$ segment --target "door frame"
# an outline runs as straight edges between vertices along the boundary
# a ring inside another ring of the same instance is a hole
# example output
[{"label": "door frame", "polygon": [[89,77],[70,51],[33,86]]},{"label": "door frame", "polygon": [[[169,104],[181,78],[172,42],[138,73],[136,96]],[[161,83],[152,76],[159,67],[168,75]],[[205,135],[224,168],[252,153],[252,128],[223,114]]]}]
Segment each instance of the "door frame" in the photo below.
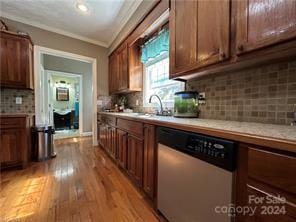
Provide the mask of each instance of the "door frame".
[{"label": "door frame", "polygon": [[[92,121],[92,135],[93,145],[97,145],[97,107],[96,103],[97,99],[97,59],[95,58],[85,56],[68,52],[44,47],[36,45],[34,45],[34,75],[35,107],[35,119],[36,125],[41,124],[46,124],[46,118],[43,105],[42,107],[42,102],[41,77],[40,79],[41,73],[41,58],[42,54],[57,56],[65,58],[84,62],[92,64],[92,92],[93,98]],[[87,132],[86,135],[90,135]]]},{"label": "door frame", "polygon": [[[49,77],[52,76],[57,76],[74,77],[79,78],[79,115],[79,135],[84,137],[85,133],[83,133],[83,111],[82,107],[83,101],[83,85],[82,80],[83,82],[83,77],[81,74],[77,74],[73,73],[63,72],[51,70],[45,70],[45,72],[47,75],[47,80],[49,80]],[[51,117],[53,121],[53,112],[51,112]],[[51,105],[51,109],[53,108]],[[86,134],[88,133],[90,132],[86,132]]]}]

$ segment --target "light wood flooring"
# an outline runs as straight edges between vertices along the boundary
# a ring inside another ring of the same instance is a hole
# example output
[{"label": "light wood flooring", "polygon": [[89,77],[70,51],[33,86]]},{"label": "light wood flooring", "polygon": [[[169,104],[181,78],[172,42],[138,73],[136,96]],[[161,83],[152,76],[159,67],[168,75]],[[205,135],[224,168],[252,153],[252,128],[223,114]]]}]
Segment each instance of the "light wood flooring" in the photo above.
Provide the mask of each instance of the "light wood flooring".
[{"label": "light wood flooring", "polygon": [[83,222],[92,221],[98,222],[103,221],[110,222],[131,221],[145,221],[149,222],[158,221],[157,217],[149,206],[144,200],[142,196],[125,176],[100,148],[92,146],[90,138],[81,139],[73,138],[71,139],[57,140],[56,145],[57,157],[46,162],[32,163],[27,169],[19,170],[5,171],[1,173],[0,202],[0,221],[36,221],[40,222],[63,221],[67,221],[72,222],[79,221]]}]

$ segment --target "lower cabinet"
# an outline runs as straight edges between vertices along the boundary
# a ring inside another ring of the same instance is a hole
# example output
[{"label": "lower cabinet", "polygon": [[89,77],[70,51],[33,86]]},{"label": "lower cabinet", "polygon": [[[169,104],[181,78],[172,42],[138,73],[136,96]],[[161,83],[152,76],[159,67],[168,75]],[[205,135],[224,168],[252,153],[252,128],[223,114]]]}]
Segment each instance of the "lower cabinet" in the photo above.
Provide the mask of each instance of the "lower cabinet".
[{"label": "lower cabinet", "polygon": [[124,168],[122,169],[127,169],[127,149],[128,144],[127,135],[128,133],[122,130],[118,129],[116,130],[117,138],[117,161],[120,167]]},{"label": "lower cabinet", "polygon": [[2,169],[13,167],[20,166],[25,169],[29,160],[30,153],[31,139],[30,129],[31,119],[28,117],[1,117],[0,120],[0,165]]},{"label": "lower cabinet", "polygon": [[242,206],[256,209],[254,215],[248,215],[236,214],[236,222],[251,222],[255,221],[266,222],[296,222],[296,159],[295,154],[289,153],[279,153],[248,145],[241,145],[239,148],[238,163],[236,187],[236,202],[237,206]]},{"label": "lower cabinet", "polygon": [[115,159],[116,157],[117,152],[116,137],[116,128],[112,126],[107,126],[106,133],[107,134],[106,137],[106,146],[107,150],[111,157]]},{"label": "lower cabinet", "polygon": [[127,165],[127,169],[128,173],[133,181],[135,182],[137,186],[142,187],[143,169],[143,139],[138,138],[132,135],[128,135],[128,146]]},{"label": "lower cabinet", "polygon": [[155,127],[154,125],[145,124],[144,127],[144,145],[143,166],[143,189],[144,191],[151,200],[154,200],[156,196],[156,170],[157,152],[156,148],[157,148],[156,144]]},{"label": "lower cabinet", "polygon": [[155,130],[155,126],[118,118],[116,122],[118,125],[111,124],[103,120],[98,122],[98,135],[99,143],[113,159],[115,159],[119,167],[123,169],[128,175],[135,185],[141,188],[150,200],[154,201],[156,197],[156,169],[157,155]]},{"label": "lower cabinet", "polygon": [[100,123],[98,126],[99,144],[104,148],[106,148],[107,144],[107,125],[103,123]]},{"label": "lower cabinet", "polygon": [[1,146],[1,153],[0,157],[1,165],[15,165],[22,161],[22,152],[20,149],[20,139],[24,139],[22,137],[23,130],[21,129],[2,129],[1,132],[0,142]]}]

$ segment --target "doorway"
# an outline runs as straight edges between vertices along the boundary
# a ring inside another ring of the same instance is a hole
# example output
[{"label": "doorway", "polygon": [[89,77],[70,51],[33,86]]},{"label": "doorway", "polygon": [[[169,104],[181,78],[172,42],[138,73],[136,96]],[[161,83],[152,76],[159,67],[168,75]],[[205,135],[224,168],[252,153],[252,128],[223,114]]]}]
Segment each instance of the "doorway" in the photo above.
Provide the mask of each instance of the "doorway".
[{"label": "doorway", "polygon": [[[34,65],[35,87],[35,107],[36,125],[43,124],[53,125],[58,132],[55,138],[64,138],[76,136],[92,136],[93,145],[97,145],[97,128],[95,123],[97,122],[97,108],[96,104],[97,94],[97,78],[96,59],[66,52],[42,47],[38,46],[34,46]],[[54,66],[46,64],[49,58]],[[69,64],[66,69],[61,68],[61,63],[63,67],[65,64]],[[84,65],[88,71],[80,70]],[[63,117],[63,121],[58,121],[62,119]],[[73,70],[79,70],[78,72]]]},{"label": "doorway", "polygon": [[82,112],[83,96],[82,91],[83,93],[82,75],[70,73],[56,71],[50,70],[45,70],[46,81],[47,85],[48,95],[48,104],[49,124],[55,127],[55,133],[54,138],[56,139],[74,137],[79,136],[83,134],[83,116]]}]

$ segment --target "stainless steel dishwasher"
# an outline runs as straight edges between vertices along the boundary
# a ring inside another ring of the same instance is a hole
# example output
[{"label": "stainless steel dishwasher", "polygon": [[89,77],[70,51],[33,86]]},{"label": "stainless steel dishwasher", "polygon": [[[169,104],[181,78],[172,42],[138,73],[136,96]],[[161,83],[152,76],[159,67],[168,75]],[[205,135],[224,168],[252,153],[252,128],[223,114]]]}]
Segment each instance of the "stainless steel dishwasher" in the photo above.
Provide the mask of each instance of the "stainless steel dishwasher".
[{"label": "stainless steel dishwasher", "polygon": [[157,206],[159,211],[171,222],[228,222],[233,220],[227,213],[221,213],[221,207],[228,207],[232,202],[233,171],[235,170],[236,150],[236,145],[234,142],[198,134],[162,127],[158,127],[157,131],[158,149],[158,175]]}]

